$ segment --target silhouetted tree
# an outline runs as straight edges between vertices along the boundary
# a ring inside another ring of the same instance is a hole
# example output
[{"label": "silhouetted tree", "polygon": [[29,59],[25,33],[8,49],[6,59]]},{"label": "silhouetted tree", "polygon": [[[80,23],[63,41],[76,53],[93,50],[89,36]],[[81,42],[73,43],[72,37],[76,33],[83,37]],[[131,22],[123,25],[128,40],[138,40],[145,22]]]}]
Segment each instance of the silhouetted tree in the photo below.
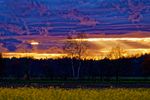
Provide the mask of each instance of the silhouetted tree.
[{"label": "silhouetted tree", "polygon": [[[118,45],[116,47],[112,48],[108,56],[109,59],[119,59],[123,58],[125,53],[127,52]],[[115,60],[113,64],[116,70],[116,79],[117,83],[119,79],[119,73],[121,65],[121,61],[119,60]]]},{"label": "silhouetted tree", "polygon": [[[0,58],[1,63],[0,64],[0,72],[2,72],[2,77],[0,77],[4,79],[6,78],[10,78],[14,79],[15,78],[19,79],[24,77],[25,80],[33,79],[36,78],[41,79],[45,78],[54,79],[60,79],[65,80],[70,78],[71,76],[72,78],[72,69],[70,65],[71,65],[72,59],[68,58],[58,59],[49,59],[41,60],[25,58],[11,58],[13,59],[2,58],[1,60]],[[95,80],[100,79],[103,81],[108,80],[108,81],[113,77],[115,76],[116,78],[117,83],[119,79],[119,76],[124,77],[128,77],[132,76],[137,77],[135,76],[141,77],[142,73],[141,75],[142,71],[144,76],[148,76],[150,75],[149,64],[150,61],[148,55],[147,56],[143,56],[136,58],[124,58],[112,60],[106,59],[96,61],[94,60],[87,60],[73,59],[73,64],[75,72],[75,80],[77,77],[77,69],[79,66],[79,62],[81,62],[82,66],[80,70],[80,79],[90,79]],[[142,70],[139,69],[142,68]]]},{"label": "silhouetted tree", "polygon": [[[81,60],[84,56],[86,52],[87,48],[87,43],[84,41],[82,40],[86,37],[85,34],[79,33],[78,33],[74,35],[72,34],[67,37],[67,41],[64,46],[63,48],[66,54],[67,53],[68,55],[72,60],[71,64],[72,68],[72,73],[74,78],[77,77],[75,78],[79,78],[81,65]],[[74,59],[78,59],[79,60],[79,64],[77,68],[77,75],[75,75],[75,71],[74,62],[73,64]]]},{"label": "silhouetted tree", "polygon": [[26,80],[30,80],[30,68],[33,61],[31,60],[33,59],[28,58],[24,58],[23,57],[22,62],[24,69],[24,79]]},{"label": "silhouetted tree", "polygon": [[126,51],[118,45],[114,47],[113,47],[109,53],[107,57],[109,58],[107,59],[117,59],[122,58],[126,55],[124,54],[127,54],[127,51]]},{"label": "silhouetted tree", "polygon": [[144,60],[141,67],[142,67],[142,71],[144,76],[150,76],[150,55],[145,55]]}]

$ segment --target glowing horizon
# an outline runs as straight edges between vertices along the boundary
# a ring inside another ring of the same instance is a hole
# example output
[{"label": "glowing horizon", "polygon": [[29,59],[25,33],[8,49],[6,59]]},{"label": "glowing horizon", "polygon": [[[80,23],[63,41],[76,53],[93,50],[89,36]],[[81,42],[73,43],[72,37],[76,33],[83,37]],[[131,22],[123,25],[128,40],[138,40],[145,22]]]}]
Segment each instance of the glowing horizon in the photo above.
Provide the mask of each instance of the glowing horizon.
[{"label": "glowing horizon", "polygon": [[[82,42],[86,42],[91,46],[89,47],[88,48],[88,55],[85,55],[89,58],[102,58],[106,57],[113,47],[119,46],[123,49],[128,53],[128,56],[132,55],[141,54],[141,55],[143,54],[150,53],[150,37],[140,37],[142,38],[134,37],[119,37],[121,38],[116,37],[110,38],[112,37],[100,37],[92,38],[86,37],[88,38],[78,39],[69,39],[69,41],[78,41],[82,40]],[[18,56],[24,55],[23,57],[27,56],[24,54],[26,54],[38,59],[43,58],[58,58],[63,56],[66,55],[61,47],[60,48],[56,48],[52,46],[51,49],[46,50],[42,50],[37,46],[44,45],[45,42],[43,42],[42,43],[43,37],[41,40],[37,38],[37,40],[31,39],[33,40],[29,43],[32,45],[33,45],[33,49],[29,50],[31,51],[25,51],[23,52],[21,51],[26,49],[27,48],[21,49],[20,49],[17,51],[13,52],[9,52],[9,51],[5,53],[5,57],[12,58],[13,56],[20,57]],[[63,41],[62,45],[66,42],[64,41],[68,41],[68,39],[62,39],[56,38],[56,41]],[[49,39],[46,42],[47,44],[49,40]],[[40,45],[39,42],[36,41],[40,41]],[[34,46],[35,44],[36,48]],[[21,52],[23,53],[21,55]],[[20,46],[19,48],[21,48]],[[36,54],[35,52],[36,50]]]},{"label": "glowing horizon", "polygon": [[[33,52],[41,54],[41,53],[50,54],[63,54],[64,52],[62,48],[64,44],[67,40],[67,35],[75,35],[79,33],[87,35],[87,38],[81,40],[87,42],[88,46],[88,56],[103,55],[107,55],[106,51],[107,52],[111,51],[111,48],[115,47],[118,45],[123,49],[127,50],[131,54],[135,52],[138,53],[149,53],[150,43],[150,10],[149,11],[150,6],[148,0],[98,0],[94,1],[90,0],[18,0],[16,3],[12,0],[3,0],[0,4],[0,52],[10,52],[14,53],[19,52],[25,53],[27,52],[33,53]],[[78,41],[80,39],[74,39]]]},{"label": "glowing horizon", "polygon": [[74,39],[72,40],[81,41],[79,40],[92,42],[97,41],[118,41],[116,40],[123,41],[141,41],[150,42],[150,37],[144,38],[133,38],[131,37],[125,38],[119,37],[121,38],[88,38],[78,39]]}]

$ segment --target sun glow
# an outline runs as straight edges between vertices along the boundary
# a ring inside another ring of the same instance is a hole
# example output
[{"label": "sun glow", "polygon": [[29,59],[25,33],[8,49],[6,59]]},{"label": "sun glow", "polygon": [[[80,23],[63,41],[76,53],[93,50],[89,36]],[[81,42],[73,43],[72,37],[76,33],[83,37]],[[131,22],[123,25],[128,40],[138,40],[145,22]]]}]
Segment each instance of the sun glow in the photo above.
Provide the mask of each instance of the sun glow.
[{"label": "sun glow", "polygon": [[33,45],[39,45],[39,42],[32,41],[30,44]]},{"label": "sun glow", "polygon": [[98,41],[141,41],[150,42],[150,38],[85,38],[81,39],[73,39],[77,41],[83,40],[81,41],[87,41],[91,42]]},{"label": "sun glow", "polygon": [[12,57],[19,58],[24,58],[24,57],[38,59],[47,59],[51,58],[54,59],[61,58],[67,55],[65,54],[56,54],[52,53],[54,54],[42,53],[3,53],[3,58],[14,58]]},{"label": "sun glow", "polygon": [[[150,38],[130,38],[124,37],[126,38],[91,38],[75,39],[71,39],[68,41],[75,41],[86,42],[91,45],[88,49],[87,55],[83,56],[83,58],[90,59],[94,59],[98,60],[99,59],[103,59],[108,56],[112,49],[113,48],[117,46],[119,46],[125,51],[127,51],[123,54],[125,58],[126,57],[130,57],[134,56],[138,57],[140,55],[146,54],[150,54]],[[70,57],[66,54],[62,53],[55,53],[55,50],[53,50],[53,53],[45,53],[38,50],[37,46],[38,44],[39,46],[39,42],[34,41],[30,41],[30,43],[33,47],[31,48],[33,48],[32,52],[28,53],[11,52],[3,53],[3,57],[6,58],[10,58],[14,57],[18,58],[27,57],[31,57],[35,59],[46,59],[50,58],[54,59],[66,57]],[[40,43],[41,45],[42,43],[42,42]]]},{"label": "sun glow", "polygon": [[[111,51],[111,49],[117,46],[118,46],[123,49],[123,50],[127,52],[122,55],[125,57],[130,57],[135,56],[137,57],[144,54],[150,54],[150,38],[148,37],[144,38],[140,38],[126,37],[116,38],[117,37],[113,38],[89,38],[71,39],[74,41],[78,41],[82,42],[81,41],[85,42],[90,43],[93,45],[92,48],[92,57],[98,59],[102,59],[108,56],[108,55]],[[96,48],[94,47],[95,45],[96,47]],[[94,48],[96,49],[93,49]]]}]

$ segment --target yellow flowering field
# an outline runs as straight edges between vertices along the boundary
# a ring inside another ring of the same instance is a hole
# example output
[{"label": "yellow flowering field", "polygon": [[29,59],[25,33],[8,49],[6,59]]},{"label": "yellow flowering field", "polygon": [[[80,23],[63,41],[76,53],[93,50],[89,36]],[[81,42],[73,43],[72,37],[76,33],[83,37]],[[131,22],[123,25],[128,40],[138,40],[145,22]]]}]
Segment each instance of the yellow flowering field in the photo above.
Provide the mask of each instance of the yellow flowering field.
[{"label": "yellow flowering field", "polygon": [[24,87],[26,88],[0,88],[0,100],[150,100],[150,89],[143,88],[133,89],[114,88],[94,89],[69,89],[51,88],[28,88]]}]

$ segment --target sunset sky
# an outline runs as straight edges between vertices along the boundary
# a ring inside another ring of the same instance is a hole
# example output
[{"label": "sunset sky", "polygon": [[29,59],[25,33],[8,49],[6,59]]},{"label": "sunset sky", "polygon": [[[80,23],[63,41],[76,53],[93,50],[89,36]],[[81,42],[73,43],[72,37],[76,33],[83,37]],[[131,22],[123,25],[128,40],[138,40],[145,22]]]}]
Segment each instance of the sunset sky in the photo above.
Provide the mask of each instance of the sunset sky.
[{"label": "sunset sky", "polygon": [[[140,49],[146,50],[150,49],[150,0],[0,0],[0,52],[28,52],[33,50],[33,45],[31,45],[31,42],[38,42],[39,44],[34,49],[39,52],[54,53],[63,53],[63,50],[61,49],[68,34],[73,33],[79,33],[86,34],[88,39],[95,38],[98,40],[94,40],[88,41],[90,45],[88,51],[96,54],[102,51],[108,50],[117,45],[120,45],[122,48],[130,50],[142,50]],[[122,40],[118,39],[120,38],[125,38]],[[112,38],[117,38],[115,40]]]}]

